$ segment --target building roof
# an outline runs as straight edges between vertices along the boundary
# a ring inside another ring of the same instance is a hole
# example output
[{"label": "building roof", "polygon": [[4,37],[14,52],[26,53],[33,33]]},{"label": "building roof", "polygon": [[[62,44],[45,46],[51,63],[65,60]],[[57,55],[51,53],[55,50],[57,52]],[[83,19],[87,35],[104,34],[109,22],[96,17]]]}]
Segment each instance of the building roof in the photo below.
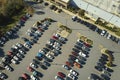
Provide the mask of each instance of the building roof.
[{"label": "building roof", "polygon": [[108,22],[109,22],[115,25],[116,26],[120,27],[120,17],[117,16],[104,10],[97,7],[98,6],[91,5],[91,4],[86,2],[82,0],[73,0],[73,1],[78,7],[87,11],[94,14]]},{"label": "building roof", "polygon": [[92,13],[107,21],[109,21],[112,17],[113,15],[112,14],[105,11],[90,4],[89,3],[87,10],[86,8],[87,11]]}]

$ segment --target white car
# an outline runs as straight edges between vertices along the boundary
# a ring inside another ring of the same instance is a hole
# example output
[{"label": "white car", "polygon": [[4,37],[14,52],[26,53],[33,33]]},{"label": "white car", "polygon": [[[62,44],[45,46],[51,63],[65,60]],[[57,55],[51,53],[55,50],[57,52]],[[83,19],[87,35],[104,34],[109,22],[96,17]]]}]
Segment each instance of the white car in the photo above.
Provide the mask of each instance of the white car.
[{"label": "white car", "polygon": [[15,54],[20,58],[24,58],[24,55],[19,53]]},{"label": "white car", "polygon": [[20,49],[19,50],[18,49],[19,53],[24,54],[26,53]]},{"label": "white car", "polygon": [[13,59],[19,61],[21,59],[16,56],[14,56]]},{"label": "white car", "polygon": [[24,46],[22,44],[18,43],[16,43],[16,46],[19,46],[17,47],[22,48]]},{"label": "white car", "polygon": [[38,66],[36,64],[32,63],[30,63],[30,66],[33,68],[37,68]]},{"label": "white car", "polygon": [[53,36],[55,36],[59,38],[61,36],[58,34],[54,33]]},{"label": "white car", "polygon": [[80,51],[78,54],[83,57],[87,57],[87,55]]},{"label": "white car", "polygon": [[33,75],[32,75],[29,77],[33,80],[40,80],[38,78]]},{"label": "white car", "polygon": [[74,76],[78,76],[79,74],[74,70],[70,70],[70,73],[74,75]]},{"label": "white car", "polygon": [[101,34],[99,35],[103,36],[108,32],[106,30],[102,30]]},{"label": "white car", "polygon": [[5,73],[0,72],[0,79],[2,79],[2,80],[6,79],[6,77]]},{"label": "white car", "polygon": [[18,64],[19,62],[13,59],[11,59],[11,62],[14,64]]},{"label": "white car", "polygon": [[57,50],[60,50],[61,48],[55,45],[52,46]]},{"label": "white car", "polygon": [[105,38],[110,39],[111,35],[112,34],[107,34],[109,35]]},{"label": "white car", "polygon": [[31,48],[31,45],[29,45],[25,43],[24,42],[24,46],[29,49]]},{"label": "white car", "polygon": [[11,47],[17,49],[19,48],[15,45],[14,45]]},{"label": "white car", "polygon": [[52,46],[55,45],[49,41],[47,43]]},{"label": "white car", "polygon": [[59,47],[63,45],[57,42],[54,42],[54,45]]},{"label": "white car", "polygon": [[41,32],[37,30],[38,31],[34,32],[40,36],[42,35],[42,32]]},{"label": "white car", "polygon": [[73,74],[69,73],[68,76],[69,77],[74,80],[76,80],[76,78]]},{"label": "white car", "polygon": [[11,72],[13,70],[10,66],[6,65],[5,68],[7,70]]},{"label": "white car", "polygon": [[61,77],[57,76],[55,76],[55,80],[63,80]]},{"label": "white car", "polygon": [[46,57],[51,58],[49,59],[54,59],[54,56],[52,54],[48,53],[47,55],[46,53]]},{"label": "white car", "polygon": [[42,51],[44,50],[39,49],[39,52],[43,54],[46,54],[46,52]]}]

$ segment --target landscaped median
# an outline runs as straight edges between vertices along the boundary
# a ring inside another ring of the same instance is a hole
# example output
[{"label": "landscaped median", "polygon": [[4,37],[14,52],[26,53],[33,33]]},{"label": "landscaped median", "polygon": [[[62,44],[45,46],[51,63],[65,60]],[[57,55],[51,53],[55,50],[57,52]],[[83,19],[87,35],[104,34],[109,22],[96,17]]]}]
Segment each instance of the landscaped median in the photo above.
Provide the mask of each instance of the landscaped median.
[{"label": "landscaped median", "polygon": [[59,27],[57,31],[57,34],[59,34],[66,38],[68,37],[71,32],[72,34],[72,30],[66,26],[62,25],[59,25]]},{"label": "landscaped median", "polygon": [[92,47],[93,43],[93,41],[85,36],[80,34],[79,32],[78,38],[84,42],[88,45]]},{"label": "landscaped median", "polygon": [[101,49],[101,53],[106,55],[107,57],[108,55],[108,62],[107,60],[106,66],[111,68],[113,65],[114,57],[112,53],[114,53],[106,48],[102,48],[104,49]]}]

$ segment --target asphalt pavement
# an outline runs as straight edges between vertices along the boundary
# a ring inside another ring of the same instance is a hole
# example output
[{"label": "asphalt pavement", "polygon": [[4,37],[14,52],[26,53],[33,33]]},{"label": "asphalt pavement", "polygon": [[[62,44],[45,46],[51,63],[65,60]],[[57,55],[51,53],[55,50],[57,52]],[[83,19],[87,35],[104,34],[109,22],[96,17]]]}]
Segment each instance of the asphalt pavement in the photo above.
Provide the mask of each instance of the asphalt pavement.
[{"label": "asphalt pavement", "polygon": [[[96,63],[100,57],[101,56],[100,47],[101,45],[106,48],[113,51],[114,52],[113,54],[115,58],[114,64],[118,65],[115,67],[113,67],[114,72],[112,73],[111,80],[118,80],[120,77],[119,75],[120,71],[119,72],[120,64],[119,65],[120,58],[119,60],[120,52],[120,45],[118,45],[110,40],[108,40],[105,38],[101,36],[95,32],[94,32],[90,30],[82,24],[75,22],[74,23],[71,19],[72,16],[71,16],[67,14],[62,12],[60,14],[50,10],[48,7],[44,7],[43,5],[42,10],[46,13],[44,14],[34,14],[32,18],[31,18],[26,22],[24,27],[20,29],[19,33],[19,37],[26,36],[25,32],[37,21],[41,20],[47,17],[49,17],[57,21],[57,22],[52,23],[48,29],[43,34],[41,38],[40,36],[38,43],[34,44],[31,49],[27,53],[23,59],[20,63],[21,64],[16,65],[12,64],[12,66],[14,69],[13,73],[5,70],[2,72],[4,72],[8,75],[8,79],[5,80],[18,80],[18,77],[21,76],[22,73],[26,73],[31,74],[33,73],[27,71],[27,69],[26,69],[29,64],[35,56],[39,50],[40,49],[42,49],[45,45],[47,41],[48,40],[49,40],[53,33],[56,32],[57,28],[58,28],[58,24],[61,23],[67,26],[72,29],[72,33],[68,36],[68,40],[67,43],[62,46],[62,51],[61,49],[62,54],[61,54],[56,57],[55,58],[51,64],[51,65],[47,70],[43,70],[40,68],[37,70],[44,74],[44,76],[39,80],[54,80],[54,78],[57,74],[58,71],[63,72],[66,74],[68,74],[68,71],[62,68],[62,65],[65,64],[66,59],[67,61],[68,56],[72,50],[73,47],[77,39],[77,33],[79,32],[90,39],[93,40],[93,47],[90,52],[89,57],[88,57],[85,65],[81,69],[73,68],[74,69],[78,71],[80,75],[78,80],[88,80],[88,75],[89,77],[90,73],[95,73],[99,74],[99,72],[94,69],[94,67]],[[8,50],[10,50],[11,46],[16,43],[20,42],[22,43],[21,39],[20,38],[16,38],[18,39],[11,40],[7,42],[3,48],[2,48],[5,53],[7,53]],[[39,5],[38,6],[39,8]]]}]

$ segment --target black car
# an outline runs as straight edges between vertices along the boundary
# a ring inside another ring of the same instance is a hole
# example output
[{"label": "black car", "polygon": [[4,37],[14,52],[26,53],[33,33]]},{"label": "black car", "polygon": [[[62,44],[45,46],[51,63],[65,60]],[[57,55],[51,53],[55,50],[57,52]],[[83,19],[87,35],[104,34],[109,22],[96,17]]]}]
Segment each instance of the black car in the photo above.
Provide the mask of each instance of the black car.
[{"label": "black car", "polygon": [[76,41],[76,45],[80,46],[78,47],[83,47],[83,43],[77,42]]},{"label": "black car", "polygon": [[38,60],[34,59],[33,58],[33,63],[37,64],[41,64],[40,63]]},{"label": "black car", "polygon": [[91,80],[102,80],[97,74],[91,73],[90,77],[88,78]]},{"label": "black car", "polygon": [[49,49],[44,47],[42,50],[47,53],[47,52],[51,51]]},{"label": "black car", "polygon": [[97,27],[94,25],[93,25],[90,27],[88,28],[90,29],[94,31],[95,31]]},{"label": "black car", "polygon": [[111,35],[110,39],[113,41],[115,41],[116,37],[112,35]]},{"label": "black car", "polygon": [[86,61],[87,59],[85,57],[79,56],[77,58],[83,61]]},{"label": "black car", "polygon": [[77,53],[80,52],[78,49],[74,48],[72,48],[73,51]]},{"label": "black car", "polygon": [[103,71],[103,68],[100,66],[95,66],[94,68],[99,71]]},{"label": "black car", "polygon": [[104,80],[110,80],[110,77],[104,74],[101,74],[101,78]]},{"label": "black car", "polygon": [[46,2],[43,4],[46,6],[50,5]]},{"label": "black car", "polygon": [[49,67],[51,64],[48,62],[44,60],[43,63],[45,66]]},{"label": "black car", "polygon": [[51,9],[53,10],[55,7],[55,5],[51,5],[50,8]]},{"label": "black car", "polygon": [[82,48],[80,46],[76,45],[74,45],[74,47],[81,50]]},{"label": "black car", "polygon": [[102,30],[98,28],[97,31],[98,34],[101,34]]},{"label": "black car", "polygon": [[31,39],[32,44],[33,43],[37,43],[37,40],[33,39]]},{"label": "black car", "polygon": [[18,80],[25,80],[23,77],[19,77]]},{"label": "black car", "polygon": [[52,50],[53,49],[54,49],[52,45],[46,44],[46,47]]},{"label": "black car", "polygon": [[30,40],[24,37],[20,38],[26,42],[27,41],[28,41]]}]

